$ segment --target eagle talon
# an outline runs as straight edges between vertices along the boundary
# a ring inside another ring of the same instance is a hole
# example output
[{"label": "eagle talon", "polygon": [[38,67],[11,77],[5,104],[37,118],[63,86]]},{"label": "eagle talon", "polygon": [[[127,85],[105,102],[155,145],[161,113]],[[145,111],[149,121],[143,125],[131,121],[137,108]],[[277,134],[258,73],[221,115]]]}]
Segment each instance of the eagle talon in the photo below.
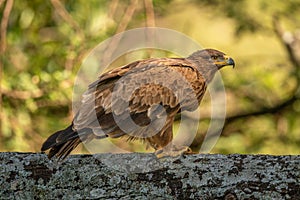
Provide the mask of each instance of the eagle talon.
[{"label": "eagle talon", "polygon": [[190,147],[186,146],[182,146],[178,147],[179,146],[172,145],[170,149],[170,147],[166,147],[162,149],[160,149],[156,151],[155,152],[156,157],[159,159],[167,157],[178,157],[183,155],[184,154],[193,154],[193,152]]}]

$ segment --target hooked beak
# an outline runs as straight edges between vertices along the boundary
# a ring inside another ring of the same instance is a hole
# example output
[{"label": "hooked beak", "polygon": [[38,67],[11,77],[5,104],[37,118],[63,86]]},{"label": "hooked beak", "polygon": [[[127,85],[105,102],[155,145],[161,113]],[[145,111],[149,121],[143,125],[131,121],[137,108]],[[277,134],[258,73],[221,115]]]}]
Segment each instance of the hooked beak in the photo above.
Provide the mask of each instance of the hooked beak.
[{"label": "hooked beak", "polygon": [[219,70],[220,69],[223,67],[231,65],[232,65],[234,69],[235,65],[235,63],[233,59],[231,57],[224,55],[223,57],[224,59],[216,61],[215,60],[215,65],[218,66]]},{"label": "hooked beak", "polygon": [[233,59],[230,57],[225,55],[224,58],[227,66],[228,65],[232,65],[234,69],[235,66],[235,63]]}]

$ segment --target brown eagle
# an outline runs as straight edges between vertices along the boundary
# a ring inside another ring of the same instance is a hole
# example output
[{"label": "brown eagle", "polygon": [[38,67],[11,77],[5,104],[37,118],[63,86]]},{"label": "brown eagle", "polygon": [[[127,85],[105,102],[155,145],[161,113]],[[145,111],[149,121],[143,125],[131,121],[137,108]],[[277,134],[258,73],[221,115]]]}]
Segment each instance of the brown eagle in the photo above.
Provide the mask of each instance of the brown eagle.
[{"label": "brown eagle", "polygon": [[91,84],[88,89],[83,95],[82,99],[82,103],[70,126],[51,135],[43,144],[41,150],[44,151],[50,149],[48,156],[50,158],[56,156],[60,159],[64,159],[79,143],[89,141],[93,139],[101,139],[107,137],[116,138],[125,136],[129,139],[141,139],[156,150],[156,154],[158,157],[179,155],[189,150],[189,147],[177,147],[172,144],[173,133],[172,128],[175,115],[185,110],[190,111],[195,110],[199,105],[209,83],[213,78],[216,72],[224,66],[235,65],[234,60],[218,50],[210,49],[203,49],[195,52],[186,58],[154,58],[137,61],[116,69],[110,71],[101,75],[98,80]]}]

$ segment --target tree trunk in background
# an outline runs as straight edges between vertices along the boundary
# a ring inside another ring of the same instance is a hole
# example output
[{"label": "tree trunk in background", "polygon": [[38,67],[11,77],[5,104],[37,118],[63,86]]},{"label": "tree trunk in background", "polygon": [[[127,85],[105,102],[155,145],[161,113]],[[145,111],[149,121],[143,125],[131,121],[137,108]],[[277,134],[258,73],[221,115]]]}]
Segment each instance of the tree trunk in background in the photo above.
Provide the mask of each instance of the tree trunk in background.
[{"label": "tree trunk in background", "polygon": [[1,187],[0,194],[0,199],[51,199],[55,198],[64,199],[188,199],[300,199],[300,156],[241,155],[190,155],[177,158],[166,158],[158,161],[153,154],[140,154],[136,153],[126,154],[72,155],[62,162],[54,160],[49,161],[45,154],[25,153],[0,153],[0,183]]}]

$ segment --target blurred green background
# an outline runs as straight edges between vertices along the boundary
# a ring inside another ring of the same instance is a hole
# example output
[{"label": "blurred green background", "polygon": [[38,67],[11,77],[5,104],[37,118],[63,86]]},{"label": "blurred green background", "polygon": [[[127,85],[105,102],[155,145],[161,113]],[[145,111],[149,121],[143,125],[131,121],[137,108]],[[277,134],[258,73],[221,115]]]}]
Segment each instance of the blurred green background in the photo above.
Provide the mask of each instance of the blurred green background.
[{"label": "blurred green background", "polygon": [[[227,53],[236,60],[236,69],[222,69],[222,78],[225,84],[227,99],[227,119],[221,136],[211,153],[299,154],[300,150],[300,89],[300,1],[262,0],[192,0],[188,1],[178,0],[114,0],[110,1],[98,0],[32,0],[28,1],[14,0],[0,0],[1,31],[0,46],[1,60],[0,69],[1,77],[0,104],[1,108],[0,151],[39,151],[42,142],[52,133],[67,126],[72,121],[72,92],[76,74],[85,55],[100,42],[120,32],[134,28],[149,26],[169,28],[185,34],[196,41],[205,48],[215,48]],[[210,120],[204,119],[200,123],[199,132],[192,145],[193,149],[198,150]],[[77,153],[86,152],[82,147],[76,149]],[[141,147],[132,145],[133,149]]]}]

